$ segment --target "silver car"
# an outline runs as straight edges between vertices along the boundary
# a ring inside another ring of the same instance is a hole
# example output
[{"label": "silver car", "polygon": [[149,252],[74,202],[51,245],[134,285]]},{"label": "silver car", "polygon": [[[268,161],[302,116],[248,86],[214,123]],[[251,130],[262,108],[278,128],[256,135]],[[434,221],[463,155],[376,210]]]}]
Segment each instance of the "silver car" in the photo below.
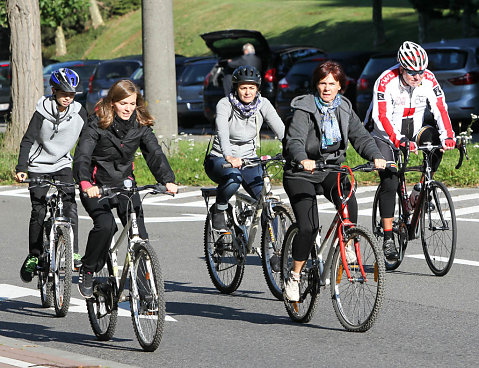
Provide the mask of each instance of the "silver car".
[{"label": "silver car", "polygon": [[469,38],[467,39],[461,39],[445,40],[438,42],[422,44],[423,48],[427,51],[429,60],[428,69],[434,73],[445,94],[448,110],[451,120],[456,122],[460,121],[467,122],[471,120],[471,113],[477,114],[479,111],[479,38]]}]

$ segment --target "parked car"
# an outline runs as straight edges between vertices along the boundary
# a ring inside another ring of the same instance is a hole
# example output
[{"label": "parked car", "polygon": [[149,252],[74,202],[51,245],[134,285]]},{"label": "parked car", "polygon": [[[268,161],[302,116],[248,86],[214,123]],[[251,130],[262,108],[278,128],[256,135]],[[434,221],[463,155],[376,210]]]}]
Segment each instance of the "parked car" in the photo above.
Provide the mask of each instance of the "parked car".
[{"label": "parked car", "polygon": [[136,69],[142,65],[141,60],[133,59],[119,59],[100,61],[95,68],[95,69],[90,78],[86,102],[86,109],[89,114],[94,113],[94,108],[97,102],[106,95],[110,87],[117,81],[123,79],[128,79]]},{"label": "parked car", "polygon": [[341,91],[352,103],[355,109],[356,91],[356,80],[362,68],[367,61],[365,53],[340,52],[342,53],[320,54],[314,56],[301,59],[294,64],[288,72],[285,77],[278,82],[275,106],[281,118],[286,121],[292,117],[292,111],[290,107],[290,103],[294,97],[308,93],[314,92],[314,86],[312,86],[312,74],[317,66],[327,60],[332,60],[341,64],[347,77],[347,85]]},{"label": "parked car", "polygon": [[242,46],[246,43],[250,43],[254,45],[257,56],[261,58],[262,64],[262,77],[261,94],[274,103],[276,95],[278,81],[283,78],[294,63],[298,60],[305,57],[325,53],[320,49],[315,47],[305,46],[292,46],[290,45],[270,47],[267,41],[261,33],[257,31],[247,30],[226,30],[202,34],[201,36],[212,52],[218,57],[218,61],[209,74],[206,76],[204,84],[204,115],[211,123],[215,118],[216,103],[224,96],[223,83],[224,70],[229,59],[234,59],[242,54]]},{"label": "parked car", "polygon": [[184,64],[184,69],[177,83],[177,113],[180,124],[185,125],[189,125],[196,120],[200,120],[204,119],[203,110],[203,86],[205,77],[211,70],[218,60],[215,58],[207,58],[193,61]]},{"label": "parked car", "polygon": [[454,39],[431,43],[426,43],[422,45],[427,52],[429,61],[428,67],[435,75],[444,92],[449,114],[452,121],[457,129],[457,122],[461,121],[467,123],[471,120],[471,113],[477,114],[479,110],[479,38],[469,38],[467,39]]},{"label": "parked car", "polygon": [[86,99],[88,91],[88,87],[90,78],[96,66],[101,60],[78,60],[74,61],[70,61],[58,63],[50,64],[44,67],[43,71],[44,93],[46,95],[51,95],[51,87],[49,83],[51,73],[55,70],[62,68],[69,68],[75,71],[79,76],[80,80],[80,84],[77,89],[75,100],[82,104],[84,106],[86,106]]},{"label": "parked car", "polygon": [[397,64],[397,53],[384,53],[371,56],[359,78],[356,85],[356,107],[359,118],[363,121],[372,100],[374,83],[381,74],[387,69]]},{"label": "parked car", "polygon": [[11,83],[10,72],[10,61],[0,61],[0,121],[4,121],[8,115],[11,110],[11,100],[10,87]]}]

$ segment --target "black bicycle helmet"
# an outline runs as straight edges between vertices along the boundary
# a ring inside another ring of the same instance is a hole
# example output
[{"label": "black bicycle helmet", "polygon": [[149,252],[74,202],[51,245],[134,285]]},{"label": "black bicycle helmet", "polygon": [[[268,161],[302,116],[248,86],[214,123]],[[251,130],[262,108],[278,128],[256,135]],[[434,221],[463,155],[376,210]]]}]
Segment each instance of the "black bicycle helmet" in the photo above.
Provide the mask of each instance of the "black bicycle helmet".
[{"label": "black bicycle helmet", "polygon": [[245,66],[240,66],[235,69],[232,75],[232,84],[236,84],[244,82],[250,82],[258,85],[258,88],[261,84],[261,74],[256,68],[252,66],[247,65]]},{"label": "black bicycle helmet", "polygon": [[78,74],[74,71],[68,68],[60,68],[60,69],[53,71],[51,75],[49,83],[56,90],[60,90],[66,92],[76,92],[76,89],[79,83],[79,78]]}]

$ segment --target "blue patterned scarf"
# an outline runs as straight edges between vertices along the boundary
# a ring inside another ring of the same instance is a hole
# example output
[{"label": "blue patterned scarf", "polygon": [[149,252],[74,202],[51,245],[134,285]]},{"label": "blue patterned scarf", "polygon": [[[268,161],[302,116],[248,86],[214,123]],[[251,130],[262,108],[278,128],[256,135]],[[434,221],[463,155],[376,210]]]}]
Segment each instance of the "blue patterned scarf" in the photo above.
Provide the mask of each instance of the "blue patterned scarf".
[{"label": "blue patterned scarf", "polygon": [[315,95],[315,102],[318,109],[321,113],[321,120],[320,124],[323,135],[322,136],[322,149],[326,149],[328,145],[329,146],[341,141],[341,134],[340,130],[339,123],[335,115],[335,111],[337,107],[341,104],[341,96],[339,93],[332,102],[327,104],[317,95]]},{"label": "blue patterned scarf", "polygon": [[236,110],[240,113],[242,117],[247,118],[251,117],[252,116],[256,113],[258,106],[260,102],[260,93],[258,92],[254,100],[249,104],[244,104],[231,93],[228,96],[230,102],[234,108]]}]

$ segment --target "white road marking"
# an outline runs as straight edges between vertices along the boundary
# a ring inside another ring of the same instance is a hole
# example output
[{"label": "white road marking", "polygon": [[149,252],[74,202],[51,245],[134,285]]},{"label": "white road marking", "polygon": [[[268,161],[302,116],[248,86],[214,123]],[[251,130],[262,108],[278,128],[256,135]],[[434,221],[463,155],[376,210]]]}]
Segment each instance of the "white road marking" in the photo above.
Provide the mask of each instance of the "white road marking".
[{"label": "white road marking", "polygon": [[[40,297],[39,291],[33,289],[7,284],[0,284],[0,302],[12,299],[17,299],[26,297],[31,296]],[[72,297],[70,300],[69,312],[78,313],[88,313],[87,311],[85,299],[76,298]],[[118,315],[124,317],[131,317],[129,306],[129,302],[123,302],[119,304]],[[165,321],[171,321],[176,322],[178,321],[169,315],[165,315]],[[51,310],[55,310],[52,306]],[[76,288],[76,285],[72,286]]]},{"label": "white road marking", "polygon": [[38,365],[34,363],[9,358],[0,356],[0,363],[6,364],[9,366],[17,367],[22,368],[48,368],[47,366],[39,365]]},{"label": "white road marking", "polygon": [[[461,259],[454,259],[454,264],[458,264],[479,267],[479,262]],[[413,258],[418,259],[425,259],[425,258],[424,254],[420,254],[408,255],[406,253],[405,257]],[[448,258],[442,257],[437,257],[436,260],[444,262],[448,262]]]}]

